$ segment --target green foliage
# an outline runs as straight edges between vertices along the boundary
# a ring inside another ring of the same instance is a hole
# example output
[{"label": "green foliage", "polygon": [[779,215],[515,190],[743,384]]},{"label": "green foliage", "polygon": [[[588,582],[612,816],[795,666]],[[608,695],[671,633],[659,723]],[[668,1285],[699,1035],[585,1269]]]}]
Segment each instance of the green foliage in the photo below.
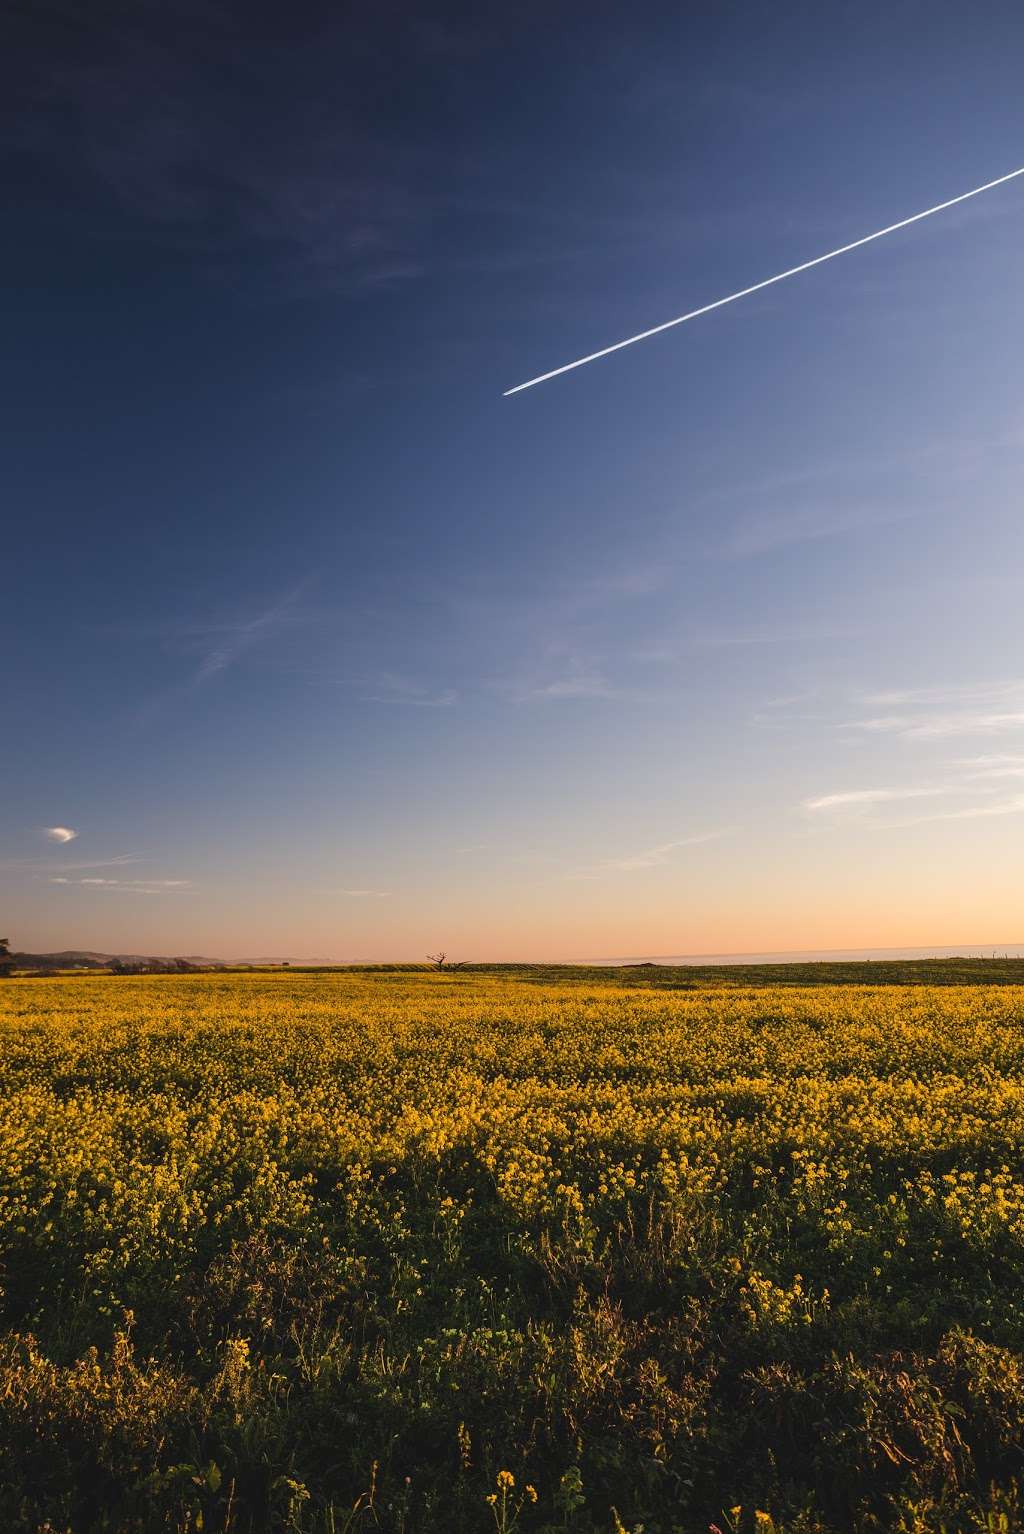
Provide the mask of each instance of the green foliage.
[{"label": "green foliage", "polygon": [[296,1534],[637,1534],[816,1534],[1024,1530],[1024,991],[1013,987],[661,988],[599,976],[551,986],[535,976],[458,971],[13,979],[0,998],[0,1528],[37,1534],[292,1531]]}]

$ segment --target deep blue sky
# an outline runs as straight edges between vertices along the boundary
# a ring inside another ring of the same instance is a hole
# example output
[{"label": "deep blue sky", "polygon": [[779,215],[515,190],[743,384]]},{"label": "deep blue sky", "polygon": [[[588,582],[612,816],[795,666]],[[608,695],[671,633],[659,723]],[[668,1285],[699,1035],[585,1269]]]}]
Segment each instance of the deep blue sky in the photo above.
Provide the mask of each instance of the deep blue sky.
[{"label": "deep blue sky", "polygon": [[0,77],[5,117],[4,412],[2,917],[17,945],[410,958],[435,945],[482,957],[1015,940],[1024,936],[1018,874],[1024,818],[1024,537],[1021,532],[1024,180],[678,330],[510,400],[503,388],[1024,165],[1024,15],[1019,4],[885,4],[450,7],[129,4],[8,8]]}]

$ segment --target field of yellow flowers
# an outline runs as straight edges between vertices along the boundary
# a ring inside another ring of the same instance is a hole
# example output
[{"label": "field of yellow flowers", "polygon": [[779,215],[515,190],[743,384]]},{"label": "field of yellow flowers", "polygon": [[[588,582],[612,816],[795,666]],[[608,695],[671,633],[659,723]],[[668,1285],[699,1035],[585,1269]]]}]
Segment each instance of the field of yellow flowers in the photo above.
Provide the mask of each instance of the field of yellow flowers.
[{"label": "field of yellow flowers", "polygon": [[663,987],[494,973],[337,972],[15,979],[0,988],[0,1529],[15,1531],[284,1531],[407,1534],[702,1534],[733,1531],[1014,1530],[1024,1527],[1024,986]]}]

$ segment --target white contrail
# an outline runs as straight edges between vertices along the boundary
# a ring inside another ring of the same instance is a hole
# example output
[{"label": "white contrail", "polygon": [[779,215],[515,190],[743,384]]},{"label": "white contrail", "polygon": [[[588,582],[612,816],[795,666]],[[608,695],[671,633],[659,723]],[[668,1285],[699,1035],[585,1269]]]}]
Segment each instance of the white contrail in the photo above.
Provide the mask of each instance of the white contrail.
[{"label": "white contrail", "polygon": [[503,397],[508,397],[688,321],[775,284],[981,194],[1024,174],[1024,166],[996,179],[836,249],[727,296],[533,378],[504,392]]}]

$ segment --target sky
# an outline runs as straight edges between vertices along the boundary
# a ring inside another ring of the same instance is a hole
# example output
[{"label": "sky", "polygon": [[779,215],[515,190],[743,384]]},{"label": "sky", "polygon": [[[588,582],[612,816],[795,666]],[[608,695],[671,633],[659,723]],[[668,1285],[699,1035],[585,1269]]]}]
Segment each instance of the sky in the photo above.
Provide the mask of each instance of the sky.
[{"label": "sky", "polygon": [[1020,514],[1024,437],[1024,178],[652,340],[507,399],[512,386],[1024,165],[1024,16],[1018,2],[503,6],[40,3],[7,8],[1,61],[4,294],[0,775],[0,928],[18,948],[334,959],[590,959],[637,955],[1024,942],[1024,525]]}]

